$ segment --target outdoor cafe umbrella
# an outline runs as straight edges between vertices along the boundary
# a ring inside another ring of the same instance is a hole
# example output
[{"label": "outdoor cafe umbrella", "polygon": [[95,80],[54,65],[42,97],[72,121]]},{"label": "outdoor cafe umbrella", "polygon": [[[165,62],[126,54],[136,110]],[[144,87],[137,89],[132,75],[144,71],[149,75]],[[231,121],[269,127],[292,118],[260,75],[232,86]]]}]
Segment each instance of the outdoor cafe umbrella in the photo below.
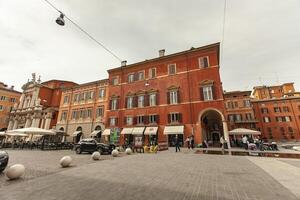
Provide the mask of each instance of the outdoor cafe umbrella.
[{"label": "outdoor cafe umbrella", "polygon": [[236,128],[238,129],[234,129],[230,131],[229,132],[230,135],[261,135],[261,132],[259,131],[249,129],[241,128]]},{"label": "outdoor cafe umbrella", "polygon": [[[30,134],[32,135],[30,141],[32,141],[33,134],[34,135],[56,135],[56,132],[55,132],[51,130],[43,129],[35,127],[27,127],[29,128],[24,128],[11,130],[7,132],[8,134],[13,133],[25,134],[29,135]],[[43,137],[42,146],[42,151],[44,147],[44,143],[45,137]]]},{"label": "outdoor cafe umbrella", "polygon": [[24,137],[28,137],[28,134],[22,133],[8,132],[4,134],[7,136],[15,136]]},{"label": "outdoor cafe umbrella", "polygon": [[21,133],[29,135],[29,134],[38,135],[53,135],[57,134],[55,132],[51,130],[43,129],[35,127],[30,127],[28,128],[15,129],[13,130],[7,131],[6,135],[7,134],[16,133]]}]

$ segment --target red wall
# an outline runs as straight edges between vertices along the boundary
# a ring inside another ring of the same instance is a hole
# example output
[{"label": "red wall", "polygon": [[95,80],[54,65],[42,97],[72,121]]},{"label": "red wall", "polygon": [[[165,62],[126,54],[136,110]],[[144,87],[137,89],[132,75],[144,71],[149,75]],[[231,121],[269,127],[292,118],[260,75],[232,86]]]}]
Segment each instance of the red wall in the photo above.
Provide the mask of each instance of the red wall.
[{"label": "red wall", "polygon": [[[121,110],[114,111],[110,110],[107,117],[106,126],[109,127],[109,117],[114,116],[119,118],[117,127],[122,128],[126,126],[124,123],[124,117],[128,115],[136,116],[137,115],[159,114],[159,141],[164,141],[167,139],[163,134],[163,127],[168,124],[168,113],[173,112],[177,112],[182,113],[182,124],[185,125],[185,137],[192,135],[191,124],[194,124],[195,128],[195,134],[196,143],[201,143],[202,139],[200,131],[195,125],[199,120],[199,115],[202,110],[211,107],[215,108],[224,113],[222,85],[220,78],[218,62],[219,44],[215,44],[207,48],[179,53],[173,56],[168,56],[146,62],[136,64],[117,69],[109,70],[109,77],[110,83],[113,77],[117,76],[122,77],[122,85],[114,86],[110,84],[109,87],[109,98],[114,95],[120,97],[120,102]],[[157,104],[160,106],[140,108],[125,109],[125,98],[128,93],[135,93],[141,91],[147,91],[153,89],[158,90],[159,96]],[[214,81],[215,93],[216,100],[207,102],[202,101],[200,98],[200,83],[205,80],[210,80]],[[170,86],[174,86],[179,87],[180,99],[180,103],[175,105],[167,105],[167,91]],[[141,71],[145,69],[145,80],[141,81],[136,81],[132,83],[127,83],[127,77],[129,73]],[[203,56],[209,56],[210,67],[205,69],[199,69],[198,58]],[[174,75],[168,75],[168,64],[172,64],[176,62],[176,69],[177,73]],[[150,68],[156,67],[157,78],[151,79],[148,80],[148,73]],[[146,81],[150,86],[145,86]]]},{"label": "red wall", "polygon": [[[263,137],[277,141],[295,140],[300,141],[300,98],[289,98],[287,99],[276,99],[268,101],[254,101],[253,104],[254,111],[257,119],[259,120],[258,127],[261,131]],[[277,122],[276,119],[277,116],[291,116],[291,122]],[[281,113],[274,113],[274,107],[281,107]],[[264,122],[263,119],[265,116],[271,118],[271,122]],[[289,112],[283,112],[283,106],[287,106],[289,108]],[[268,113],[264,114],[261,111],[262,108],[268,108]],[[282,127],[284,128],[286,137],[283,136],[280,129]],[[293,130],[293,134],[289,134],[288,127],[292,127]],[[273,138],[270,137],[268,130],[268,128],[271,128]]]}]

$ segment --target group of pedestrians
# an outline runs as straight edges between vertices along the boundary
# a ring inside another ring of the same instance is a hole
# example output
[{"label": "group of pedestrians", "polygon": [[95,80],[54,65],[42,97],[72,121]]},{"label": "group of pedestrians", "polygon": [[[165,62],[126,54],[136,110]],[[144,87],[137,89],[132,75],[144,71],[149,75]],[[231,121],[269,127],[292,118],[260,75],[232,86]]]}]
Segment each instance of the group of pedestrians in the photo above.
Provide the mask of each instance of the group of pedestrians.
[{"label": "group of pedestrians", "polygon": [[[188,137],[187,138],[185,141],[187,144],[188,149],[194,149],[195,144],[194,137],[193,135]],[[181,142],[176,134],[174,141],[175,148],[176,152],[180,152],[180,148]]]},{"label": "group of pedestrians", "polygon": [[193,135],[191,136],[186,138],[185,143],[186,141],[188,149],[194,149],[194,142],[195,144],[194,140],[194,136]]}]

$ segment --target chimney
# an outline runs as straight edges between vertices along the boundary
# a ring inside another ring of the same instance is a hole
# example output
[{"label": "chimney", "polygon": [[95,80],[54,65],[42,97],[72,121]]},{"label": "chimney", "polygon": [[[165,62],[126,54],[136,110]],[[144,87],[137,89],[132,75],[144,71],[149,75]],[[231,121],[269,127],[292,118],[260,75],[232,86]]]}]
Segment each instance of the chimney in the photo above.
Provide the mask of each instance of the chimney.
[{"label": "chimney", "polygon": [[165,49],[161,49],[160,51],[159,49],[159,57],[161,57],[165,56]]},{"label": "chimney", "polygon": [[13,85],[9,88],[12,90],[14,90],[14,86]]},{"label": "chimney", "polygon": [[121,62],[121,67],[122,67],[126,66],[127,62],[126,60],[125,60]]}]

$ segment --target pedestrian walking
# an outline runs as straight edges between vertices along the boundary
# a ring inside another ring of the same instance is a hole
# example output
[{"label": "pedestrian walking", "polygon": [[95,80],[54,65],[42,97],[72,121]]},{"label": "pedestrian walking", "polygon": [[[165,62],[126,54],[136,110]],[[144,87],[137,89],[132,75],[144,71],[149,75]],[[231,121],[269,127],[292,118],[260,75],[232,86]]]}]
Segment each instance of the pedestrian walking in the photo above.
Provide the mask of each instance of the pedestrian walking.
[{"label": "pedestrian walking", "polygon": [[248,137],[245,135],[242,139],[243,146],[247,151],[248,147]]},{"label": "pedestrian walking", "polygon": [[190,139],[190,144],[192,149],[194,149],[194,136],[192,135]]},{"label": "pedestrian walking", "polygon": [[174,143],[175,143],[175,147],[177,153],[178,150],[180,153],[180,144],[179,140],[178,135],[176,135]]},{"label": "pedestrian walking", "polygon": [[185,141],[187,144],[188,149],[190,149],[191,145],[190,144],[190,138],[188,136]]},{"label": "pedestrian walking", "polygon": [[220,143],[223,151],[224,147],[225,140],[223,136],[220,137]]}]

